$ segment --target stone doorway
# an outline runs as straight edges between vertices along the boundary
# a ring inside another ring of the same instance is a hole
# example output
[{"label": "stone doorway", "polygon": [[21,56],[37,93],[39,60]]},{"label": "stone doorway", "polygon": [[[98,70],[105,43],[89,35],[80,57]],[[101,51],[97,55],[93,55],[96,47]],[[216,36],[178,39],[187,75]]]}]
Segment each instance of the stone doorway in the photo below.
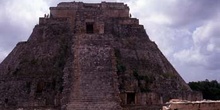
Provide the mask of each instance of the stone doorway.
[{"label": "stone doorway", "polygon": [[127,93],[127,104],[135,104],[135,93]]},{"label": "stone doorway", "polygon": [[93,22],[90,22],[86,23],[86,33],[89,34],[93,34],[94,32],[94,23]]}]

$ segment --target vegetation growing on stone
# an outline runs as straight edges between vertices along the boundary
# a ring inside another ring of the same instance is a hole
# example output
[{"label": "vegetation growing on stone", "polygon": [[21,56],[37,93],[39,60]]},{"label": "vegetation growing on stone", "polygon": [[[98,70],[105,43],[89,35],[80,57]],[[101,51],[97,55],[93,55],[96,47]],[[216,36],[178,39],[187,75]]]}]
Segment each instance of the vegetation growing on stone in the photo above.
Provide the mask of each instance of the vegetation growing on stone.
[{"label": "vegetation growing on stone", "polygon": [[[138,82],[138,86],[140,87],[140,91],[143,92],[151,92],[150,88],[149,87],[149,86],[152,82],[153,81],[150,77],[146,75],[146,76],[139,75],[138,70],[133,70],[133,76],[135,77]],[[144,83],[140,83],[143,81],[144,81]]]}]

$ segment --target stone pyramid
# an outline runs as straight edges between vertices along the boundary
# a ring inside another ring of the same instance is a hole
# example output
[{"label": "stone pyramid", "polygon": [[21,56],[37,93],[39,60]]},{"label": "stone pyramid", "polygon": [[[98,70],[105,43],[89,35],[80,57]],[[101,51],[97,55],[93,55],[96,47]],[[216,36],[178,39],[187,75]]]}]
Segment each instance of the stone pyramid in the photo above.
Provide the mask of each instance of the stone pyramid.
[{"label": "stone pyramid", "polygon": [[54,7],[50,7],[50,15],[45,15],[45,17],[39,19],[39,23],[35,26],[31,35],[27,41],[18,43],[12,51],[3,61],[0,65],[0,109],[3,110],[159,110],[164,102],[168,101],[173,98],[193,100],[201,99],[201,93],[193,92],[161,52],[155,43],[150,40],[143,26],[139,24],[139,19],[130,17],[129,8],[125,3],[106,2],[98,3],[68,2],[63,2]]}]

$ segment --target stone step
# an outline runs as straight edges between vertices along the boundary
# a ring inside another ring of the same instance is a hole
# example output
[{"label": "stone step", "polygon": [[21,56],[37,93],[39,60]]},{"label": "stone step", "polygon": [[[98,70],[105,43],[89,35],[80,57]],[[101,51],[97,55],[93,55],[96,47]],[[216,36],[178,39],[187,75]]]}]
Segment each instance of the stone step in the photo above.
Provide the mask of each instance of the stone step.
[{"label": "stone step", "polygon": [[96,103],[92,102],[94,103],[84,102],[75,102],[70,104],[69,104],[67,108],[69,110],[122,110],[121,107],[116,104],[117,103],[112,102]]},{"label": "stone step", "polygon": [[143,105],[145,106],[139,105],[124,105],[123,108],[123,110],[162,110],[162,105]]},{"label": "stone step", "polygon": [[67,110],[121,110],[120,108],[119,99],[117,99],[115,94],[118,93],[114,86],[115,84],[113,83],[115,83],[113,79],[115,71],[113,67],[110,65],[112,65],[111,58],[111,49],[106,47],[107,48],[101,48],[95,47],[100,44],[98,44],[95,46],[89,46],[82,43],[83,38],[87,37],[86,35],[84,36],[79,36],[76,38],[77,43],[75,45],[73,49],[76,54],[74,58],[74,65],[73,82],[71,96],[69,97],[70,101],[68,105],[67,106]]}]

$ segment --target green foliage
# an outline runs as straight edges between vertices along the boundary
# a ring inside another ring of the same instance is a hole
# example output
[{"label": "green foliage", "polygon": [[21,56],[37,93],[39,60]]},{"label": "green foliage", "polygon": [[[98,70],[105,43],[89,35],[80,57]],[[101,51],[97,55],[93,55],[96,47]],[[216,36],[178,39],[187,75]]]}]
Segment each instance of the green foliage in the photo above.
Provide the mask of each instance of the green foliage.
[{"label": "green foliage", "polygon": [[[143,92],[150,92],[151,90],[149,88],[149,84],[153,82],[152,81],[150,77],[148,76],[143,76],[139,75],[137,70],[134,70],[133,72],[133,76],[138,80],[138,84],[140,88],[140,91]],[[145,85],[141,84],[141,81],[145,81]]]},{"label": "green foliage", "polygon": [[117,65],[117,72],[121,72],[122,73],[126,71],[126,67],[124,65],[118,64]]},{"label": "green foliage", "polygon": [[188,84],[191,88],[192,90],[197,91],[201,91],[203,94],[203,98],[205,99],[216,100],[220,100],[220,83],[219,83],[215,80],[210,81],[208,80],[204,80],[206,81],[191,82],[188,83]]},{"label": "green foliage", "polygon": [[[137,81],[138,79],[138,85],[140,89],[141,92],[150,92],[149,85],[151,82],[152,84],[152,81],[150,77],[149,76],[145,76],[139,75],[137,70],[134,70],[133,72],[133,76],[134,76]],[[114,49],[114,53],[116,58],[116,62],[117,72],[118,74],[123,73],[125,73],[127,69],[126,70],[126,66],[124,66],[120,50],[118,49]],[[141,82],[143,81],[146,82],[142,84]]]},{"label": "green foliage", "polygon": [[126,66],[124,66],[121,60],[121,54],[119,49],[114,49],[114,53],[116,58],[116,64],[117,62],[116,66],[117,68],[117,73],[124,73],[126,70]]},{"label": "green foliage", "polygon": [[68,47],[69,49],[67,42],[67,38],[66,40],[64,36],[61,36],[64,38],[60,40],[59,43],[60,44],[59,55],[57,56],[55,66],[60,68],[62,71],[65,65],[68,52]]},{"label": "green foliage", "polygon": [[120,59],[121,58],[121,54],[119,49],[114,49],[114,53],[117,59]]},{"label": "green foliage", "polygon": [[165,78],[169,78],[170,79],[178,77],[174,74],[170,73],[164,73],[161,75]]},{"label": "green foliage", "polygon": [[134,70],[133,72],[133,76],[138,80],[143,80],[147,83],[152,83],[153,81],[153,77],[149,75],[145,76],[139,75],[137,70]]},{"label": "green foliage", "polygon": [[146,87],[140,87],[140,91],[143,92],[151,92],[151,91],[148,86],[144,86]]}]

